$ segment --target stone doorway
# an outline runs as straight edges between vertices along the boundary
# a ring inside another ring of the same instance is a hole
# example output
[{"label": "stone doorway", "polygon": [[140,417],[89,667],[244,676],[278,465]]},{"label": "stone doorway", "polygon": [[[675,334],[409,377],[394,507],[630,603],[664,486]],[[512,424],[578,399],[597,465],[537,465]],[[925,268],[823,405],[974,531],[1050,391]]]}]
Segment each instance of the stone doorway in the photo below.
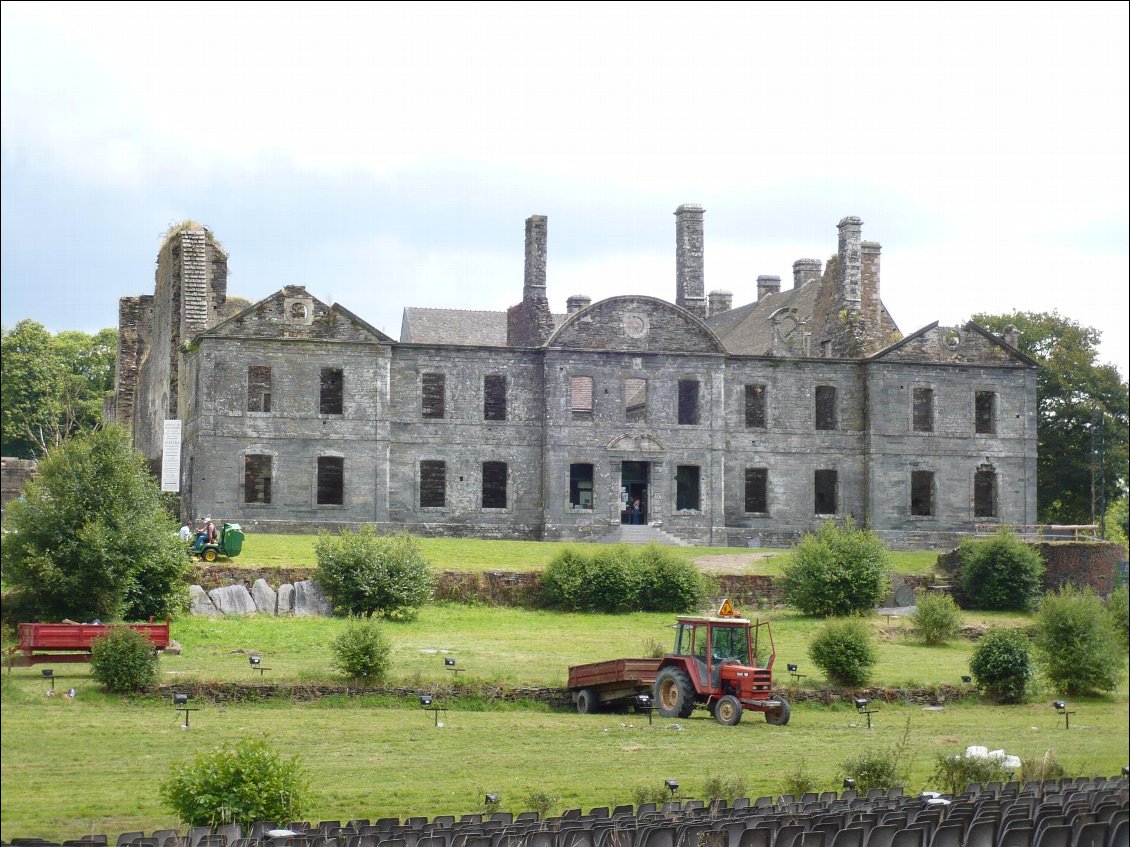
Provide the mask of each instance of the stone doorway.
[{"label": "stone doorway", "polygon": [[639,524],[644,525],[648,522],[649,487],[650,463],[638,461],[623,461],[621,465],[621,485],[620,489],[621,511],[621,524],[629,524],[633,522],[632,502],[638,497],[640,503],[640,512],[637,519]]}]

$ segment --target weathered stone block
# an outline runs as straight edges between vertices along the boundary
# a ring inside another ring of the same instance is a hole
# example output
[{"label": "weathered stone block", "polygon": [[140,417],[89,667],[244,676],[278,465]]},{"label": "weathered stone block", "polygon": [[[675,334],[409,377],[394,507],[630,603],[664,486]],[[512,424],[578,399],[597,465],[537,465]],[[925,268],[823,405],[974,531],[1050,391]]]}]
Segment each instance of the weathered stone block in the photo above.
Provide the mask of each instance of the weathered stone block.
[{"label": "weathered stone block", "polygon": [[294,598],[295,592],[294,585],[289,583],[284,583],[278,588],[276,611],[278,615],[290,615],[294,614]]},{"label": "weathered stone block", "polygon": [[189,587],[190,603],[190,613],[194,615],[201,615],[214,616],[220,613],[208,595],[200,585],[193,585]]},{"label": "weathered stone block", "polygon": [[303,580],[294,584],[294,615],[299,616],[331,616],[333,612],[332,606],[316,582],[309,580]]},{"label": "weathered stone block", "polygon": [[252,584],[251,594],[257,611],[261,613],[276,615],[278,611],[278,595],[267,583],[264,578],[259,578]]},{"label": "weathered stone block", "polygon": [[255,603],[247,589],[242,585],[233,585],[211,590],[208,595],[214,605],[224,615],[236,614],[253,614],[257,611]]}]

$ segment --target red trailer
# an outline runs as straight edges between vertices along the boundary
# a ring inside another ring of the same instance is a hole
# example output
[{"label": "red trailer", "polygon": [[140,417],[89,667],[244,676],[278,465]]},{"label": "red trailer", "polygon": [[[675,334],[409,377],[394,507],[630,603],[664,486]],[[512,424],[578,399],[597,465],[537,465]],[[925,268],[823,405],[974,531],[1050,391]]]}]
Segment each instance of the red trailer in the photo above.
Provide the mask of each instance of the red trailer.
[{"label": "red trailer", "polygon": [[661,658],[622,658],[569,667],[568,686],[573,693],[579,714],[587,714],[597,711],[602,705],[614,705],[631,704],[638,694],[651,692],[661,664]]},{"label": "red trailer", "polygon": [[167,619],[163,624],[154,622],[116,625],[61,623],[23,623],[19,625],[19,643],[9,649],[9,670],[13,665],[28,666],[44,662],[60,663],[89,661],[92,642],[116,626],[127,626],[147,637],[155,651],[165,650],[170,641],[170,626]]}]

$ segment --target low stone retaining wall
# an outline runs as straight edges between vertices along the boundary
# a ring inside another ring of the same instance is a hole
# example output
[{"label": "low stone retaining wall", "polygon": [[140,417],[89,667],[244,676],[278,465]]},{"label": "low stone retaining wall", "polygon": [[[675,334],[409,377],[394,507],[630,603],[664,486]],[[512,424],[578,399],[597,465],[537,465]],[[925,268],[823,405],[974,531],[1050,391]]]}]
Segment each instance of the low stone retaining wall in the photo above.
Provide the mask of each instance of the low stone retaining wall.
[{"label": "low stone retaining wall", "polygon": [[[1088,586],[1101,596],[1106,597],[1114,590],[1118,563],[1126,559],[1127,554],[1125,548],[1110,542],[1047,542],[1029,543],[1040,554],[1045,564],[1043,591],[1053,591],[1068,583],[1079,587]],[[959,550],[955,549],[938,557],[938,565],[940,569],[956,578],[960,568]],[[960,601],[960,590],[955,583],[955,594]]]}]

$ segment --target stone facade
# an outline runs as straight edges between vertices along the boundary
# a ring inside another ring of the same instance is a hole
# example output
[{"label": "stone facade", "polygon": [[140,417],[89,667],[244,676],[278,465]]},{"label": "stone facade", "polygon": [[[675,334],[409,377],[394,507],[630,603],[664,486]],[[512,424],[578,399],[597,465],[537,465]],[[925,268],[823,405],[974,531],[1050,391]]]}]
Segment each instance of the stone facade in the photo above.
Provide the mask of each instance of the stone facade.
[{"label": "stone facade", "polygon": [[948,544],[978,523],[1035,521],[1036,365],[1015,349],[1015,338],[999,338],[973,324],[952,328],[930,325],[903,338],[879,297],[879,244],[863,241],[859,218],[841,220],[837,253],[825,264],[806,258],[795,262],[792,288],[782,291],[779,276],[758,276],[758,301],[736,307],[727,291],[704,296],[703,209],[685,204],[676,211],[676,303],[646,296],[570,297],[567,315],[551,315],[547,298],[547,220],[537,215],[527,221],[522,301],[505,313],[406,308],[400,341],[387,337],[339,305],[329,306],[295,285],[231,315],[226,313],[226,257],[210,262],[208,231],[184,231],[161,251],[155,297],[124,298],[115,405],[120,419],[133,422],[135,443],[156,460],[161,420],[179,414],[184,423],[182,502],[186,517],[209,515],[263,531],[370,523],[422,533],[534,539],[600,539],[628,517],[626,504],[638,496],[643,520],[693,544],[787,544],[826,519],[855,516],[899,546]]}]

